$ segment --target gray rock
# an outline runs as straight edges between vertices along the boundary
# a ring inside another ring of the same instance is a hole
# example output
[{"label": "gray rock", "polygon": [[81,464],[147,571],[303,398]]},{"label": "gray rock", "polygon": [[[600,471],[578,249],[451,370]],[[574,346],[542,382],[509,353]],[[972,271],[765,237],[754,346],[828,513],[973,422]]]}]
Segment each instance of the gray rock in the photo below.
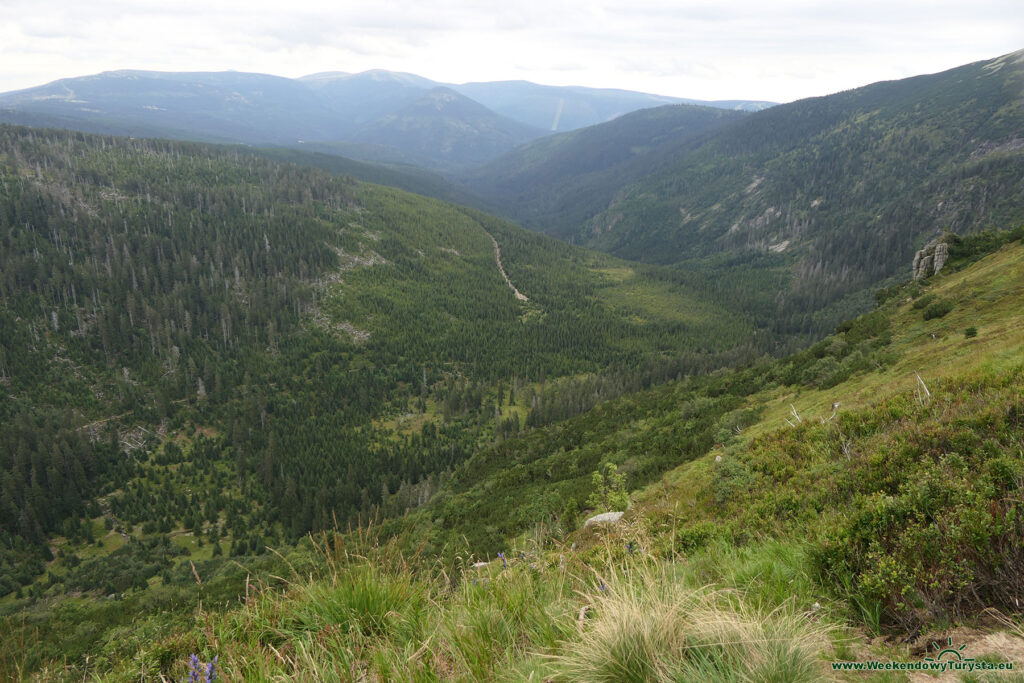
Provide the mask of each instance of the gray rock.
[{"label": "gray rock", "polygon": [[940,271],[948,260],[949,254],[948,244],[943,242],[936,245],[934,254],[933,269],[933,274]]},{"label": "gray rock", "polygon": [[584,526],[585,528],[595,524],[613,524],[618,522],[624,514],[623,512],[608,512],[596,515],[586,520]]},{"label": "gray rock", "polygon": [[928,243],[915,254],[913,265],[913,279],[917,280],[930,276],[939,272],[948,260],[949,254],[948,245],[937,238]]}]

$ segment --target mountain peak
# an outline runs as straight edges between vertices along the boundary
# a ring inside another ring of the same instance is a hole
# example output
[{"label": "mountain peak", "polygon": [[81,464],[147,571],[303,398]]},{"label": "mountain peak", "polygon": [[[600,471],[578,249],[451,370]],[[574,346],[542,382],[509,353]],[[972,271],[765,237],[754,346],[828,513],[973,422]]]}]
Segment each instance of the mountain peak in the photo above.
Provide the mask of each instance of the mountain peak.
[{"label": "mountain peak", "polygon": [[296,80],[305,81],[314,81],[331,80],[353,76],[353,73],[341,71],[325,71],[306,75],[300,77]]},{"label": "mountain peak", "polygon": [[298,80],[311,84],[321,85],[341,81],[349,81],[372,82],[384,84],[392,84],[424,89],[428,89],[437,85],[434,81],[417,75],[405,72],[398,72],[380,69],[373,69],[356,73],[340,71],[332,71],[320,72],[300,77]]}]

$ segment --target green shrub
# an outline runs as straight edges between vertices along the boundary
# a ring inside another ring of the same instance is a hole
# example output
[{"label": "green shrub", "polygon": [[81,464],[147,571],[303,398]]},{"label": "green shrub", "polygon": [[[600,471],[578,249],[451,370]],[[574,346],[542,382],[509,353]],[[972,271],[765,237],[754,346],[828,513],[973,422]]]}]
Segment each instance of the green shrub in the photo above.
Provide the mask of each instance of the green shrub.
[{"label": "green shrub", "polygon": [[[1024,557],[1017,551],[1024,543],[1024,525],[1011,501],[1016,500],[1022,467],[1015,459],[1002,455],[989,456],[986,444],[977,444],[970,452],[936,454],[933,448],[891,453],[884,466],[901,471],[892,484],[878,483],[882,488],[858,499],[852,511],[843,517],[813,553],[813,562],[823,583],[839,587],[852,605],[880,605],[884,621],[910,630],[930,619],[962,614],[990,607],[1012,609],[1024,567]],[[926,444],[955,443],[954,435],[937,430],[920,438]],[[894,458],[903,460],[897,469]]]},{"label": "green shrub", "polygon": [[976,337],[978,332],[977,327],[971,326],[966,328],[964,332],[965,338],[972,338]]},{"label": "green shrub", "polygon": [[747,464],[734,455],[728,454],[720,460],[715,462],[712,479],[712,490],[716,503],[721,504],[726,502],[735,496],[747,493],[754,482],[754,476]]},{"label": "green shrub", "polygon": [[676,532],[675,550],[686,555],[691,554],[708,546],[711,542],[724,536],[726,531],[720,524],[708,521],[702,521]]},{"label": "green shrub", "polygon": [[927,307],[923,313],[923,318],[925,321],[943,317],[953,310],[955,304],[947,299],[943,299],[935,302]]},{"label": "green shrub", "polygon": [[595,490],[588,499],[587,504],[596,510],[615,511],[625,511],[629,505],[629,497],[625,485],[625,475],[618,473],[617,466],[613,463],[605,463],[601,471],[595,471],[592,475],[592,482]]},{"label": "green shrub", "polygon": [[924,309],[936,301],[936,296],[933,294],[926,294],[914,300],[912,308],[916,310]]}]

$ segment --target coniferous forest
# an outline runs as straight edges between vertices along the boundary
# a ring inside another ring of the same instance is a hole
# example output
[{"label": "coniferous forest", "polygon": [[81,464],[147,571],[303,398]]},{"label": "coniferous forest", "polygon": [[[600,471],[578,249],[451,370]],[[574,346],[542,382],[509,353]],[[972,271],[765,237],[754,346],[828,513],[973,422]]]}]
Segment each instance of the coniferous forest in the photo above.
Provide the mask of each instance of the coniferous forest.
[{"label": "coniferous forest", "polygon": [[[64,572],[50,572],[49,586],[114,593],[173,571],[176,557],[188,550],[168,542],[185,536],[225,557],[256,554],[316,530],[347,526],[383,513],[399,514],[428,500],[482,441],[585,410],[598,400],[757,353],[749,338],[754,326],[662,272],[560,244],[476,212],[229,148],[4,127],[2,181],[3,231],[0,338],[3,565],[0,586],[7,595],[41,590],[43,569],[54,561],[53,537],[66,538]],[[124,563],[102,568],[78,556],[112,531]],[[499,243],[509,276],[530,300],[518,302],[497,268],[491,237]],[[581,391],[552,379],[603,372]]]}]

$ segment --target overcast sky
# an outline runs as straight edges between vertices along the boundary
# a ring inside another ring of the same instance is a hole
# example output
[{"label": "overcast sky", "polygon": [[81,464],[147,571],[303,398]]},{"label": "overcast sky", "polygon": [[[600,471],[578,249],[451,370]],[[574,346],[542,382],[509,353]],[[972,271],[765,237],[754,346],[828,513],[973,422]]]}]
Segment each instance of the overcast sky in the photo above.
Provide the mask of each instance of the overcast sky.
[{"label": "overcast sky", "polygon": [[457,0],[449,2],[377,0],[0,0],[0,91],[29,87],[57,79],[119,69],[251,71],[293,77],[321,71],[360,71],[376,68],[410,72],[443,82],[521,79],[547,84],[621,88],[699,99],[762,99],[782,102],[846,89],[877,81],[930,73],[1024,48],[1024,2],[1020,0],[761,0],[622,0],[579,2],[572,0]]}]

